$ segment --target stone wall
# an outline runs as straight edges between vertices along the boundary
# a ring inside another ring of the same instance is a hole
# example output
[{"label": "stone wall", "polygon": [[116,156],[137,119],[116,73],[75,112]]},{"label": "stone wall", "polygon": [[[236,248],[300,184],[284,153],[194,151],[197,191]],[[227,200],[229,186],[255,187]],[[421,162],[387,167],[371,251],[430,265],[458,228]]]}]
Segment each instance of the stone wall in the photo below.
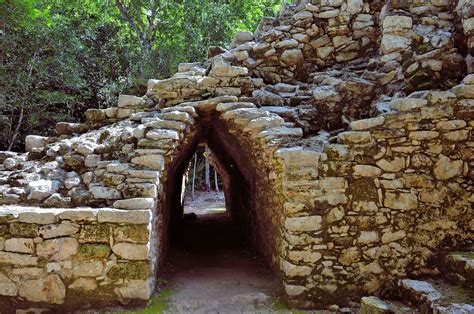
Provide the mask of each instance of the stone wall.
[{"label": "stone wall", "polygon": [[[405,276],[418,276],[431,273],[436,267],[436,260],[449,250],[474,242],[473,178],[474,76],[470,75],[451,91],[432,91],[393,100],[390,104],[394,112],[369,119],[352,122],[350,131],[340,133],[337,137],[338,144],[329,144],[322,153],[295,149],[284,151],[286,168],[309,169],[296,182],[290,181],[287,195],[284,249],[287,254],[282,262],[287,293],[293,297],[294,304],[305,307],[314,307],[315,303],[344,304],[344,299],[383,291]],[[296,186],[298,191],[291,194]]]},{"label": "stone wall", "polygon": [[[8,305],[9,296],[22,304],[47,303],[74,306],[75,299],[85,306],[101,306],[93,296],[102,295],[105,302],[147,299],[151,291],[155,274],[164,260],[171,228],[182,216],[181,192],[182,174],[199,142],[207,142],[225,176],[227,207],[246,230],[249,240],[280,278],[292,306],[314,308],[330,303],[344,305],[366,293],[377,294],[388,291],[398,278],[434,272],[439,253],[473,243],[472,197],[474,76],[464,76],[470,70],[472,1],[459,1],[457,5],[443,1],[394,1],[324,0],[287,5],[275,19],[264,19],[255,33],[239,33],[229,49],[212,47],[205,63],[180,64],[179,72],[167,80],[150,80],[144,97],[121,95],[115,108],[87,110],[85,123],[58,123],[56,137],[29,136],[26,140],[26,154],[0,152],[0,256],[0,278],[6,288],[0,291]],[[62,261],[43,252],[61,247],[63,242],[72,250]],[[91,245],[107,256],[82,260],[81,248]],[[102,272],[96,276],[78,276],[76,269],[100,265]],[[27,282],[34,287],[51,286],[41,297],[26,294]],[[87,242],[87,233],[102,240]],[[35,265],[15,264],[24,258]]]},{"label": "stone wall", "polygon": [[45,209],[32,207],[2,206],[0,210],[0,265],[0,305],[3,313],[15,312],[15,309],[27,309],[35,304],[54,305],[54,309],[75,310],[82,308],[117,305],[117,301],[124,303],[132,301],[136,304],[143,303],[149,298],[153,290],[155,278],[155,269],[151,256],[153,249],[150,245],[152,215],[150,211],[122,211],[104,208],[99,210],[88,208],[62,209],[58,208]]}]

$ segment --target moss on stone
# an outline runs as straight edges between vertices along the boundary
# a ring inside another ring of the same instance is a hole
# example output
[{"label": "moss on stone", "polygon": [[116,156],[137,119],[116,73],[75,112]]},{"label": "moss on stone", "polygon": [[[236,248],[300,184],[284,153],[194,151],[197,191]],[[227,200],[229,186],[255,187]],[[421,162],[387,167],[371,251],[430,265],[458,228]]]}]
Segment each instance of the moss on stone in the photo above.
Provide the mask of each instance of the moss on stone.
[{"label": "moss on stone", "polygon": [[114,229],[113,233],[116,240],[121,240],[133,242],[138,243],[148,243],[149,233],[147,226],[139,225],[126,225],[124,226],[120,226]]},{"label": "moss on stone", "polygon": [[123,279],[137,279],[144,280],[148,278],[149,274],[150,267],[148,262],[141,261],[139,262],[131,262],[119,263],[115,265],[108,271],[107,275],[110,279],[114,280]]},{"label": "moss on stone", "polygon": [[32,238],[38,236],[38,225],[36,224],[20,223],[11,223],[10,226],[10,232],[13,236],[26,237]]},{"label": "moss on stone", "polygon": [[104,224],[96,224],[92,225],[87,225],[83,226],[81,230],[80,237],[81,242],[91,242],[108,243],[110,239],[110,228],[108,225]]},{"label": "moss on stone", "polygon": [[110,254],[111,250],[109,246],[108,245],[98,244],[85,244],[81,245],[78,252],[76,256],[76,258],[81,260],[94,259],[103,259],[107,258]]},{"label": "moss on stone", "polygon": [[6,214],[1,216],[0,217],[0,224],[2,224],[10,221],[16,218],[11,214]]}]

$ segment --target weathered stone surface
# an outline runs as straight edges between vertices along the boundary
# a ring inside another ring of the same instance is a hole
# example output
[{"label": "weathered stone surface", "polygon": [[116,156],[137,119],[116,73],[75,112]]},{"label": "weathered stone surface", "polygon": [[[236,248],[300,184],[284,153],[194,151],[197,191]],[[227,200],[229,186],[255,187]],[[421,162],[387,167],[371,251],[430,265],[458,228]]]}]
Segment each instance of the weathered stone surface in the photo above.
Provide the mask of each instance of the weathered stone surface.
[{"label": "weathered stone surface", "polygon": [[47,225],[39,227],[38,232],[41,237],[45,239],[47,239],[66,236],[72,235],[78,232],[79,228],[75,225],[62,223],[63,224]]},{"label": "weathered stone surface", "polygon": [[77,240],[73,238],[59,238],[57,239],[47,240],[38,244],[37,249],[37,255],[45,258],[49,260],[58,261],[66,260],[78,253],[79,244]]},{"label": "weathered stone surface", "polygon": [[18,292],[18,288],[14,282],[7,277],[7,276],[0,272],[0,295],[3,296],[16,296]]},{"label": "weathered stone surface", "polygon": [[148,246],[146,245],[126,243],[118,243],[113,246],[112,249],[114,253],[125,259],[132,260],[146,260],[148,257]]},{"label": "weathered stone surface", "polygon": [[307,217],[303,217],[287,218],[285,222],[285,228],[289,230],[289,231],[298,232],[313,231],[317,231],[321,229],[322,227],[322,217],[320,216],[311,216]]},{"label": "weathered stone surface", "polygon": [[18,266],[36,266],[38,262],[38,258],[37,257],[28,255],[15,253],[5,252],[0,252],[0,263],[3,264],[10,264]]},{"label": "weathered stone surface", "polygon": [[60,304],[64,303],[66,292],[64,284],[59,276],[55,274],[51,274],[46,277],[41,279],[29,280],[24,282],[20,287],[18,293],[19,295],[29,301],[34,302],[44,302],[54,304]]},{"label": "weathered stone surface", "polygon": [[418,200],[416,194],[408,193],[392,193],[388,192],[387,194],[386,192],[384,204],[387,207],[395,209],[404,210],[410,210],[417,209],[418,207]]},{"label": "weathered stone surface", "polygon": [[438,160],[435,164],[433,170],[435,177],[440,180],[447,180],[454,177],[458,176],[462,173],[463,167],[463,160],[451,160],[450,158],[443,155],[440,155]]},{"label": "weathered stone surface", "polygon": [[58,190],[60,186],[60,182],[55,180],[37,180],[39,181],[34,181],[30,182],[28,186],[30,191],[29,196],[28,194],[28,199],[37,200],[43,200],[50,196]]},{"label": "weathered stone surface", "polygon": [[47,143],[48,138],[46,137],[39,136],[33,135],[27,135],[25,139],[25,149],[27,152],[31,152],[35,149],[39,148],[43,148]]},{"label": "weathered stone surface", "polygon": [[98,285],[95,279],[91,278],[79,278],[74,281],[68,286],[68,289],[79,289],[85,291],[92,291],[97,289]]},{"label": "weathered stone surface", "polygon": [[4,250],[6,251],[19,253],[34,254],[35,248],[35,246],[33,242],[33,239],[25,238],[10,238],[12,239],[7,239],[4,244]]},{"label": "weathered stone surface", "polygon": [[164,159],[162,155],[148,155],[144,156],[136,157],[132,159],[132,163],[148,167],[149,169],[161,171],[164,169]]},{"label": "weathered stone surface", "polygon": [[130,280],[129,283],[122,287],[116,288],[115,292],[119,295],[121,299],[137,299],[148,300],[152,293],[153,289],[151,289],[148,281],[144,280]]},{"label": "weathered stone surface", "polygon": [[118,200],[113,203],[114,208],[125,209],[152,209],[155,203],[153,198],[133,198],[131,199]]},{"label": "weathered stone surface", "polygon": [[389,304],[388,304],[377,297],[373,296],[369,296],[371,297],[363,297],[361,300],[360,314],[377,314],[390,313],[391,311]]},{"label": "weathered stone surface", "polygon": [[135,210],[131,211],[113,210],[98,211],[98,221],[101,222],[122,223],[133,224],[147,224],[150,222],[151,214],[150,210]]}]

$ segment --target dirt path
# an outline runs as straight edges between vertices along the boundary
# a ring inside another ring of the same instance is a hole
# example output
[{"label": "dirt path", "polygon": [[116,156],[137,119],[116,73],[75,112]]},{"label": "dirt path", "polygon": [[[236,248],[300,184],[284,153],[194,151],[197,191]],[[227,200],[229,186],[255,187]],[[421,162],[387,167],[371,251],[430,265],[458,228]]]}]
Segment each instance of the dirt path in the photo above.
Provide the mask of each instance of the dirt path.
[{"label": "dirt path", "polygon": [[199,194],[198,198],[184,209],[186,213],[195,212],[198,217],[194,220],[188,220],[183,223],[183,227],[169,254],[168,261],[160,278],[164,279],[166,283],[164,287],[169,312],[216,313],[270,311],[279,294],[278,287],[278,282],[273,274],[247,249],[242,235],[238,227],[232,223],[229,216],[221,209],[225,209],[223,195]]}]

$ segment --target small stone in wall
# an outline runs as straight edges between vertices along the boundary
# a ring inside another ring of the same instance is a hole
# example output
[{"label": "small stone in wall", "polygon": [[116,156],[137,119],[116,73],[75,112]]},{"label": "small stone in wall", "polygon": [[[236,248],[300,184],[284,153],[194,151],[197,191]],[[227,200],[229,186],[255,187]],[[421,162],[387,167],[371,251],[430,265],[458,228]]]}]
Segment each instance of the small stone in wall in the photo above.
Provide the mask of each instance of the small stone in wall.
[{"label": "small stone in wall", "polygon": [[450,158],[440,154],[438,161],[434,164],[433,172],[436,178],[440,180],[447,180],[454,177],[461,175],[463,170],[463,160],[451,160]]},{"label": "small stone in wall", "polygon": [[16,296],[18,291],[18,288],[14,282],[7,277],[7,276],[0,272],[0,296]]},{"label": "small stone in wall", "polygon": [[95,279],[93,278],[78,278],[67,287],[70,289],[80,289],[84,291],[92,291],[97,289],[98,285]]},{"label": "small stone in wall", "polygon": [[5,242],[4,250],[7,251],[19,253],[33,254],[35,250],[35,245],[34,247],[33,239],[27,238],[14,238],[10,239],[7,239]]},{"label": "small stone in wall", "polygon": [[140,244],[122,243],[118,243],[113,246],[112,249],[114,253],[125,259],[132,260],[146,260],[148,257],[148,247],[149,246]]},{"label": "small stone in wall", "polygon": [[400,240],[406,237],[406,232],[403,230],[398,230],[400,231],[392,232],[387,232],[382,235],[382,239],[381,239],[384,244]]},{"label": "small stone in wall", "polygon": [[38,230],[39,235],[44,239],[46,239],[66,236],[74,234],[78,232],[79,228],[75,225],[62,223],[62,224],[51,225],[41,226]]},{"label": "small stone in wall", "polygon": [[122,299],[139,299],[148,300],[153,290],[151,288],[147,280],[131,280],[123,286],[115,289],[115,293]]},{"label": "small stone in wall", "polygon": [[38,244],[37,249],[37,254],[39,257],[43,257],[49,260],[58,261],[65,260],[78,253],[79,244],[77,240],[73,238],[58,238],[60,239],[47,240]]},{"label": "small stone in wall", "polygon": [[18,294],[22,297],[29,301],[34,302],[42,302],[56,304],[63,304],[66,292],[65,287],[59,275],[55,274],[51,274],[44,278],[32,280],[28,280],[22,283],[19,290]]},{"label": "small stone in wall", "polygon": [[395,193],[387,192],[385,196],[384,206],[395,209],[404,210],[410,210],[417,209],[418,207],[418,202],[417,195],[413,193]]},{"label": "small stone in wall", "polygon": [[299,49],[289,49],[291,50],[286,50],[282,53],[281,58],[282,61],[289,65],[295,65],[301,63],[303,60],[303,55],[301,50]]}]

